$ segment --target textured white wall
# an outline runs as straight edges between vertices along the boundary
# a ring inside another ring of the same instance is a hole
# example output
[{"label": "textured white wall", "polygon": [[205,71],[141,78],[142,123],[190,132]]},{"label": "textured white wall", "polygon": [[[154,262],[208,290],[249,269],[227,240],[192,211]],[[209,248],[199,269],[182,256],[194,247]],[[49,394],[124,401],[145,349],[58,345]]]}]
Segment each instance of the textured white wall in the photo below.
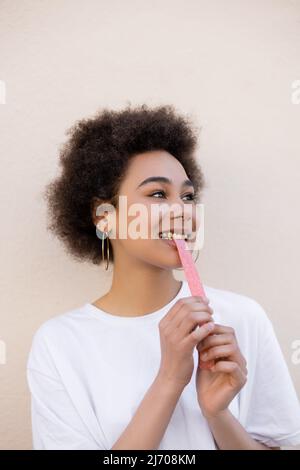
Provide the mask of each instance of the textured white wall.
[{"label": "textured white wall", "polygon": [[300,365],[292,362],[292,342],[300,338],[299,291],[299,254],[300,140],[299,136],[300,104],[292,103],[292,83],[300,78],[300,2],[283,0],[188,0],[125,0],[26,0],[20,1],[0,0],[0,79],[5,86],[6,100],[0,104],[1,188],[1,313],[0,338],[2,347],[0,416],[1,420],[1,449],[31,449],[29,398],[25,375],[25,366],[33,332],[48,318],[103,294],[111,282],[99,268],[75,262],[66,255],[61,245],[46,233],[45,207],[40,195],[45,185],[57,172],[58,145],[65,139],[64,132],[75,120],[92,114],[101,106],[121,107],[128,103],[174,104],[184,112],[191,113],[202,128],[199,156],[208,184],[204,200],[206,211],[205,245],[198,262],[204,283],[251,296],[261,303],[272,319],[296,387],[300,394]]}]

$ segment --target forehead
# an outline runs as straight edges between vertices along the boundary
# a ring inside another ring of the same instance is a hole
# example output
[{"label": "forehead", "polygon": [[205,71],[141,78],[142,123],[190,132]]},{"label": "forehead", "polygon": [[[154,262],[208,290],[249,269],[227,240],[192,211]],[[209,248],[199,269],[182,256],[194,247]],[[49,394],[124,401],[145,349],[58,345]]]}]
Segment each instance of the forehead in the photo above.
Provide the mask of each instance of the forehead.
[{"label": "forehead", "polygon": [[169,153],[163,150],[147,151],[134,156],[130,159],[127,172],[122,184],[122,189],[124,190],[129,188],[134,191],[136,188],[142,181],[151,176],[164,176],[170,178],[174,183],[176,185],[180,186],[183,180],[187,178],[185,170],[181,163],[173,156]]}]

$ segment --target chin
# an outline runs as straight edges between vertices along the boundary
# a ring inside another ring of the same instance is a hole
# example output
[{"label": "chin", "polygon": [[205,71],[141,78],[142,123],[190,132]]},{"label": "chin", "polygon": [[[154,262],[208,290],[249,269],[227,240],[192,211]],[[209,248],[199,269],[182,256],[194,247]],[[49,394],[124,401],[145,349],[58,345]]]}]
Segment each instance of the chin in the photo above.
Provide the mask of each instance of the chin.
[{"label": "chin", "polygon": [[157,252],[155,256],[150,263],[160,268],[165,269],[171,270],[181,268],[182,266],[177,250],[175,251],[174,249],[174,253],[163,253],[158,259],[158,254]]}]

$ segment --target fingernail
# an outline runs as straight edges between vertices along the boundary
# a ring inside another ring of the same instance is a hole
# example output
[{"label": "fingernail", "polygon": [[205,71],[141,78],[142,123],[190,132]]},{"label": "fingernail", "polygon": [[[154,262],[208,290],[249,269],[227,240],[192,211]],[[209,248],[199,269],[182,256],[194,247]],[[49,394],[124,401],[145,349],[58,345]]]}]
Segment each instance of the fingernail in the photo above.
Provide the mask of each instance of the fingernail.
[{"label": "fingernail", "polygon": [[209,331],[213,330],[214,326],[214,323],[212,322],[208,322],[207,324],[207,328]]}]

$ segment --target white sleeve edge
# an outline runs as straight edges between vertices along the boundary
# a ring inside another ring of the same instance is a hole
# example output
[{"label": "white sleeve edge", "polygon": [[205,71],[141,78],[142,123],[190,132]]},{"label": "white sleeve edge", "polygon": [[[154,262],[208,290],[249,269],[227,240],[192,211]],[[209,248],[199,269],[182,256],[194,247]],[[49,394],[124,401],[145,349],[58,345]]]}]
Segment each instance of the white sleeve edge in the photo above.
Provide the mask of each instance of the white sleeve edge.
[{"label": "white sleeve edge", "polygon": [[287,446],[294,446],[300,444],[300,431],[296,431],[298,432],[287,435],[282,438],[266,439],[267,440],[260,439],[258,440],[262,443],[270,447]]}]

